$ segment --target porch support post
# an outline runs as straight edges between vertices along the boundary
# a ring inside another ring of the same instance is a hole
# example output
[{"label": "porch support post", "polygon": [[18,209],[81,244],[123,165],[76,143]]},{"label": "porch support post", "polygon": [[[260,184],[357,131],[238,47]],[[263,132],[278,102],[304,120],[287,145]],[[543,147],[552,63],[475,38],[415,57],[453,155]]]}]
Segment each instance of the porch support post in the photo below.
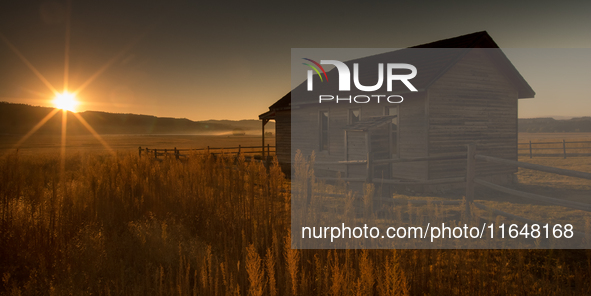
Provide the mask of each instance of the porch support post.
[{"label": "porch support post", "polygon": [[268,123],[269,119],[262,119],[262,146],[261,144],[262,150],[262,160],[264,160],[265,154],[265,125]]}]

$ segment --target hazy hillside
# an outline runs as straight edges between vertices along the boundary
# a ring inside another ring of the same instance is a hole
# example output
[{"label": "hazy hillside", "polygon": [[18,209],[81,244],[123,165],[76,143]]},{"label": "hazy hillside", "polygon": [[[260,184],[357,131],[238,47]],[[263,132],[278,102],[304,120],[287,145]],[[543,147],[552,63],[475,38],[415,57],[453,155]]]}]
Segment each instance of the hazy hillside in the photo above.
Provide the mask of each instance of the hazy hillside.
[{"label": "hazy hillside", "polygon": [[551,118],[541,118],[519,119],[518,123],[518,127],[520,132],[591,132],[591,117],[581,117],[564,120],[558,120]]},{"label": "hazy hillside", "polygon": [[[225,120],[194,121],[186,119],[159,117],[149,115],[123,114],[91,111],[77,113],[82,117],[99,133],[104,134],[218,134],[231,133],[236,130],[241,130],[249,134],[260,134],[261,126],[261,120],[241,120],[237,121]],[[54,109],[47,107],[41,107],[10,103],[0,102],[0,134],[25,134]],[[519,119],[519,132],[591,132],[591,116],[560,120],[551,118],[537,118]],[[61,111],[46,123],[38,132],[44,134],[61,134]],[[69,133],[87,133],[86,129],[74,116],[70,114],[67,128]],[[266,131],[274,131],[276,123],[271,121],[265,127]]]},{"label": "hazy hillside", "polygon": [[[260,134],[261,122],[257,120],[244,120],[236,121],[226,120],[194,121],[186,119],[171,118],[132,114],[120,114],[94,111],[78,112],[98,133],[105,134],[216,134],[231,133],[238,129],[250,134]],[[0,102],[0,134],[25,134],[54,109],[47,107],[39,107],[12,103]],[[37,132],[43,134],[57,134],[61,133],[62,112],[58,112]],[[68,133],[87,133],[86,129],[73,115],[69,114],[67,127]],[[265,129],[274,132],[274,123],[269,123]]]},{"label": "hazy hillside", "polygon": [[[229,120],[209,120],[207,121],[199,121],[206,124],[219,125],[223,125],[232,126],[237,128],[241,128],[248,131],[251,130],[256,131],[260,134],[262,122],[259,120],[241,120],[237,121]],[[265,131],[272,131],[274,134],[275,125],[275,121],[269,121],[265,126]]]}]

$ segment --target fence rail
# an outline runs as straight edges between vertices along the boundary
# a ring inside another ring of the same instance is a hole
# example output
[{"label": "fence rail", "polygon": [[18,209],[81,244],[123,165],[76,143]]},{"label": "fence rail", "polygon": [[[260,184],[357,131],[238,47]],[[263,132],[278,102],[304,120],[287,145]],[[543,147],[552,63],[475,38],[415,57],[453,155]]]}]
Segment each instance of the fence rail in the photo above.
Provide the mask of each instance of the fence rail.
[{"label": "fence rail", "polygon": [[234,154],[238,155],[243,154],[250,154],[253,156],[251,157],[260,156],[262,160],[265,156],[265,154],[269,157],[272,153],[276,153],[276,146],[272,146],[268,144],[267,146],[243,146],[239,145],[236,147],[213,147],[207,146],[207,148],[192,148],[178,149],[175,147],[171,149],[162,149],[160,148],[154,149],[138,147],[138,154],[140,158],[144,155],[149,157],[152,156],[157,159],[161,156],[173,156],[178,159],[187,157],[187,154],[181,154],[181,152],[205,152],[209,154]]},{"label": "fence rail", "polygon": [[494,162],[504,164],[512,165],[528,169],[541,171],[573,177],[581,178],[586,179],[591,179],[591,173],[582,172],[565,169],[558,168],[545,166],[541,165],[504,159],[489,156],[479,155],[475,155],[475,159],[482,160],[489,162]]},{"label": "fence rail", "polygon": [[[564,139],[562,141],[550,142],[533,142],[531,141],[518,143],[518,151],[528,151],[528,153],[522,153],[518,155],[523,156],[529,156],[531,159],[535,156],[547,156],[545,157],[554,156],[561,156],[566,159],[567,155],[574,156],[591,156],[591,141],[575,141],[569,142]],[[559,153],[555,153],[551,154],[547,153],[541,153],[535,154],[534,151],[538,151],[541,150],[549,150],[560,151]],[[567,146],[567,144],[584,144],[581,146]],[[572,152],[568,153],[569,149],[571,151],[579,151],[577,152]],[[540,144],[546,147],[539,147]],[[588,143],[589,145],[583,145]]]},{"label": "fence rail", "polygon": [[[508,213],[474,202],[476,184],[495,190],[509,194],[549,204],[580,210],[591,212],[591,204],[577,202],[554,198],[532,193],[525,192],[513,189],[492,183],[477,177],[476,162],[481,161],[496,163],[533,170],[541,171],[561,175],[591,180],[591,173],[558,168],[477,154],[476,146],[470,143],[467,147],[467,153],[457,154],[452,154],[445,156],[432,156],[403,159],[397,159],[375,160],[369,154],[366,160],[328,162],[318,162],[314,165],[339,164],[366,164],[367,174],[367,178],[337,178],[317,177],[318,180],[356,182],[360,182],[391,185],[425,185],[455,183],[465,183],[465,188],[466,210],[469,215],[471,206],[485,210],[489,210],[494,214],[530,224],[533,220]],[[448,159],[466,159],[466,173],[465,177],[460,177],[413,181],[409,182],[398,180],[373,178],[371,172],[375,163],[392,163],[437,160],[446,160]],[[392,201],[392,198],[385,198],[379,197],[378,200],[389,202],[406,202],[403,200]],[[460,204],[459,200],[440,203],[441,204]],[[415,203],[424,204],[431,202],[429,201],[414,201]],[[326,195],[327,193],[314,192],[314,194],[322,195]],[[311,197],[312,191],[308,191],[308,201]],[[571,142],[574,143],[591,143],[591,141],[587,142]],[[310,183],[306,187],[311,188]],[[313,180],[307,180],[308,183]]]}]

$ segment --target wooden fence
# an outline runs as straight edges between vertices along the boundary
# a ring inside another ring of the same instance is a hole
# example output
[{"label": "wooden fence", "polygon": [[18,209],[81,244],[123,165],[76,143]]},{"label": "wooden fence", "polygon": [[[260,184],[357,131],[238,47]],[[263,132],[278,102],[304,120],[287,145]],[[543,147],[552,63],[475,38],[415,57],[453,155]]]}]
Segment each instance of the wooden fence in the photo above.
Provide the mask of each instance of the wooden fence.
[{"label": "wooden fence", "polygon": [[[465,183],[466,212],[470,213],[470,205],[480,209],[490,211],[495,214],[526,223],[541,223],[485,206],[474,201],[476,184],[501,192],[548,204],[561,206],[569,208],[591,212],[591,204],[569,201],[521,191],[502,186],[477,178],[476,162],[480,161],[501,164],[573,177],[591,180],[591,173],[570,170],[539,165],[477,154],[476,147],[473,143],[467,146],[467,153],[432,157],[422,157],[406,159],[389,159],[372,161],[371,157],[365,160],[330,162],[318,162],[314,165],[339,164],[366,164],[367,171],[372,172],[374,163],[393,163],[434,160],[467,159],[466,176],[460,177],[406,182],[395,180],[374,178],[368,173],[366,178],[331,178],[317,177],[316,179],[329,181],[340,180],[348,182],[360,182],[380,184],[413,185],[425,185],[455,183]],[[451,204],[458,205],[464,202],[459,200],[441,201],[417,200],[408,200],[394,199],[390,197],[377,197],[376,201],[391,203],[434,204]],[[312,191],[308,190],[307,200],[311,200]],[[307,180],[306,188],[311,188],[311,180]],[[312,192],[318,195],[326,195],[326,193],[318,192]]]},{"label": "wooden fence", "polygon": [[155,159],[159,159],[159,157],[174,157],[177,159],[188,157],[186,153],[195,152],[202,152],[210,154],[234,154],[238,155],[243,154],[250,156],[249,158],[258,159],[264,159],[265,155],[270,156],[276,152],[276,146],[270,146],[268,143],[267,146],[243,146],[239,145],[236,147],[213,147],[207,146],[207,148],[187,149],[178,149],[175,147],[171,149],[158,149],[142,148],[141,145],[138,149],[138,154],[140,158],[143,156],[154,157]]},{"label": "wooden fence", "polygon": [[[591,141],[577,141],[569,142],[563,139],[562,141],[548,142],[531,142],[533,141],[518,143],[518,151],[526,151],[526,153],[520,153],[519,156],[529,156],[531,159],[533,156],[544,157],[559,157],[561,156],[566,159],[568,154],[568,156],[591,156]],[[558,153],[544,153],[547,152],[552,152],[555,151]],[[573,146],[574,143],[578,146]]]}]

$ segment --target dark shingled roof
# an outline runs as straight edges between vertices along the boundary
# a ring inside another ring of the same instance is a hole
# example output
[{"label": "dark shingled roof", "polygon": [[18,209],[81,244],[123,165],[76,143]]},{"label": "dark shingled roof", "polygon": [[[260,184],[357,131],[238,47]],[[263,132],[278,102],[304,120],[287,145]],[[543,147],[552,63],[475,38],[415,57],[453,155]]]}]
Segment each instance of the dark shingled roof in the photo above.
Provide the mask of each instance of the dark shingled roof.
[{"label": "dark shingled roof", "polygon": [[482,31],[473,33],[447,39],[441,40],[412,47],[410,48],[499,48],[498,46],[486,31]]},{"label": "dark shingled roof", "polygon": [[[472,48],[490,48],[486,51],[496,62],[500,69],[514,84],[518,90],[518,98],[530,98],[536,95],[534,91],[519,73],[486,31],[470,34],[420,45],[408,48],[361,58],[345,62],[349,66],[362,61],[368,64],[405,62],[414,65],[419,73],[411,82],[419,92],[427,89],[444,74]],[[270,111],[289,110],[291,106],[291,91],[269,107]],[[314,83],[318,90],[330,93],[338,92],[336,84],[328,85],[319,83]],[[364,77],[370,81],[376,81],[370,77],[376,75],[375,69],[360,69],[359,77],[362,81]],[[394,84],[392,91],[398,94],[409,92],[402,83]],[[333,78],[337,80],[338,73],[335,68],[327,73],[329,81]],[[295,88],[294,92],[304,91],[306,81]],[[267,112],[261,115],[269,116]]]},{"label": "dark shingled roof", "polygon": [[289,109],[291,101],[291,91],[288,93],[272,105],[268,108],[271,110],[276,110]]}]

